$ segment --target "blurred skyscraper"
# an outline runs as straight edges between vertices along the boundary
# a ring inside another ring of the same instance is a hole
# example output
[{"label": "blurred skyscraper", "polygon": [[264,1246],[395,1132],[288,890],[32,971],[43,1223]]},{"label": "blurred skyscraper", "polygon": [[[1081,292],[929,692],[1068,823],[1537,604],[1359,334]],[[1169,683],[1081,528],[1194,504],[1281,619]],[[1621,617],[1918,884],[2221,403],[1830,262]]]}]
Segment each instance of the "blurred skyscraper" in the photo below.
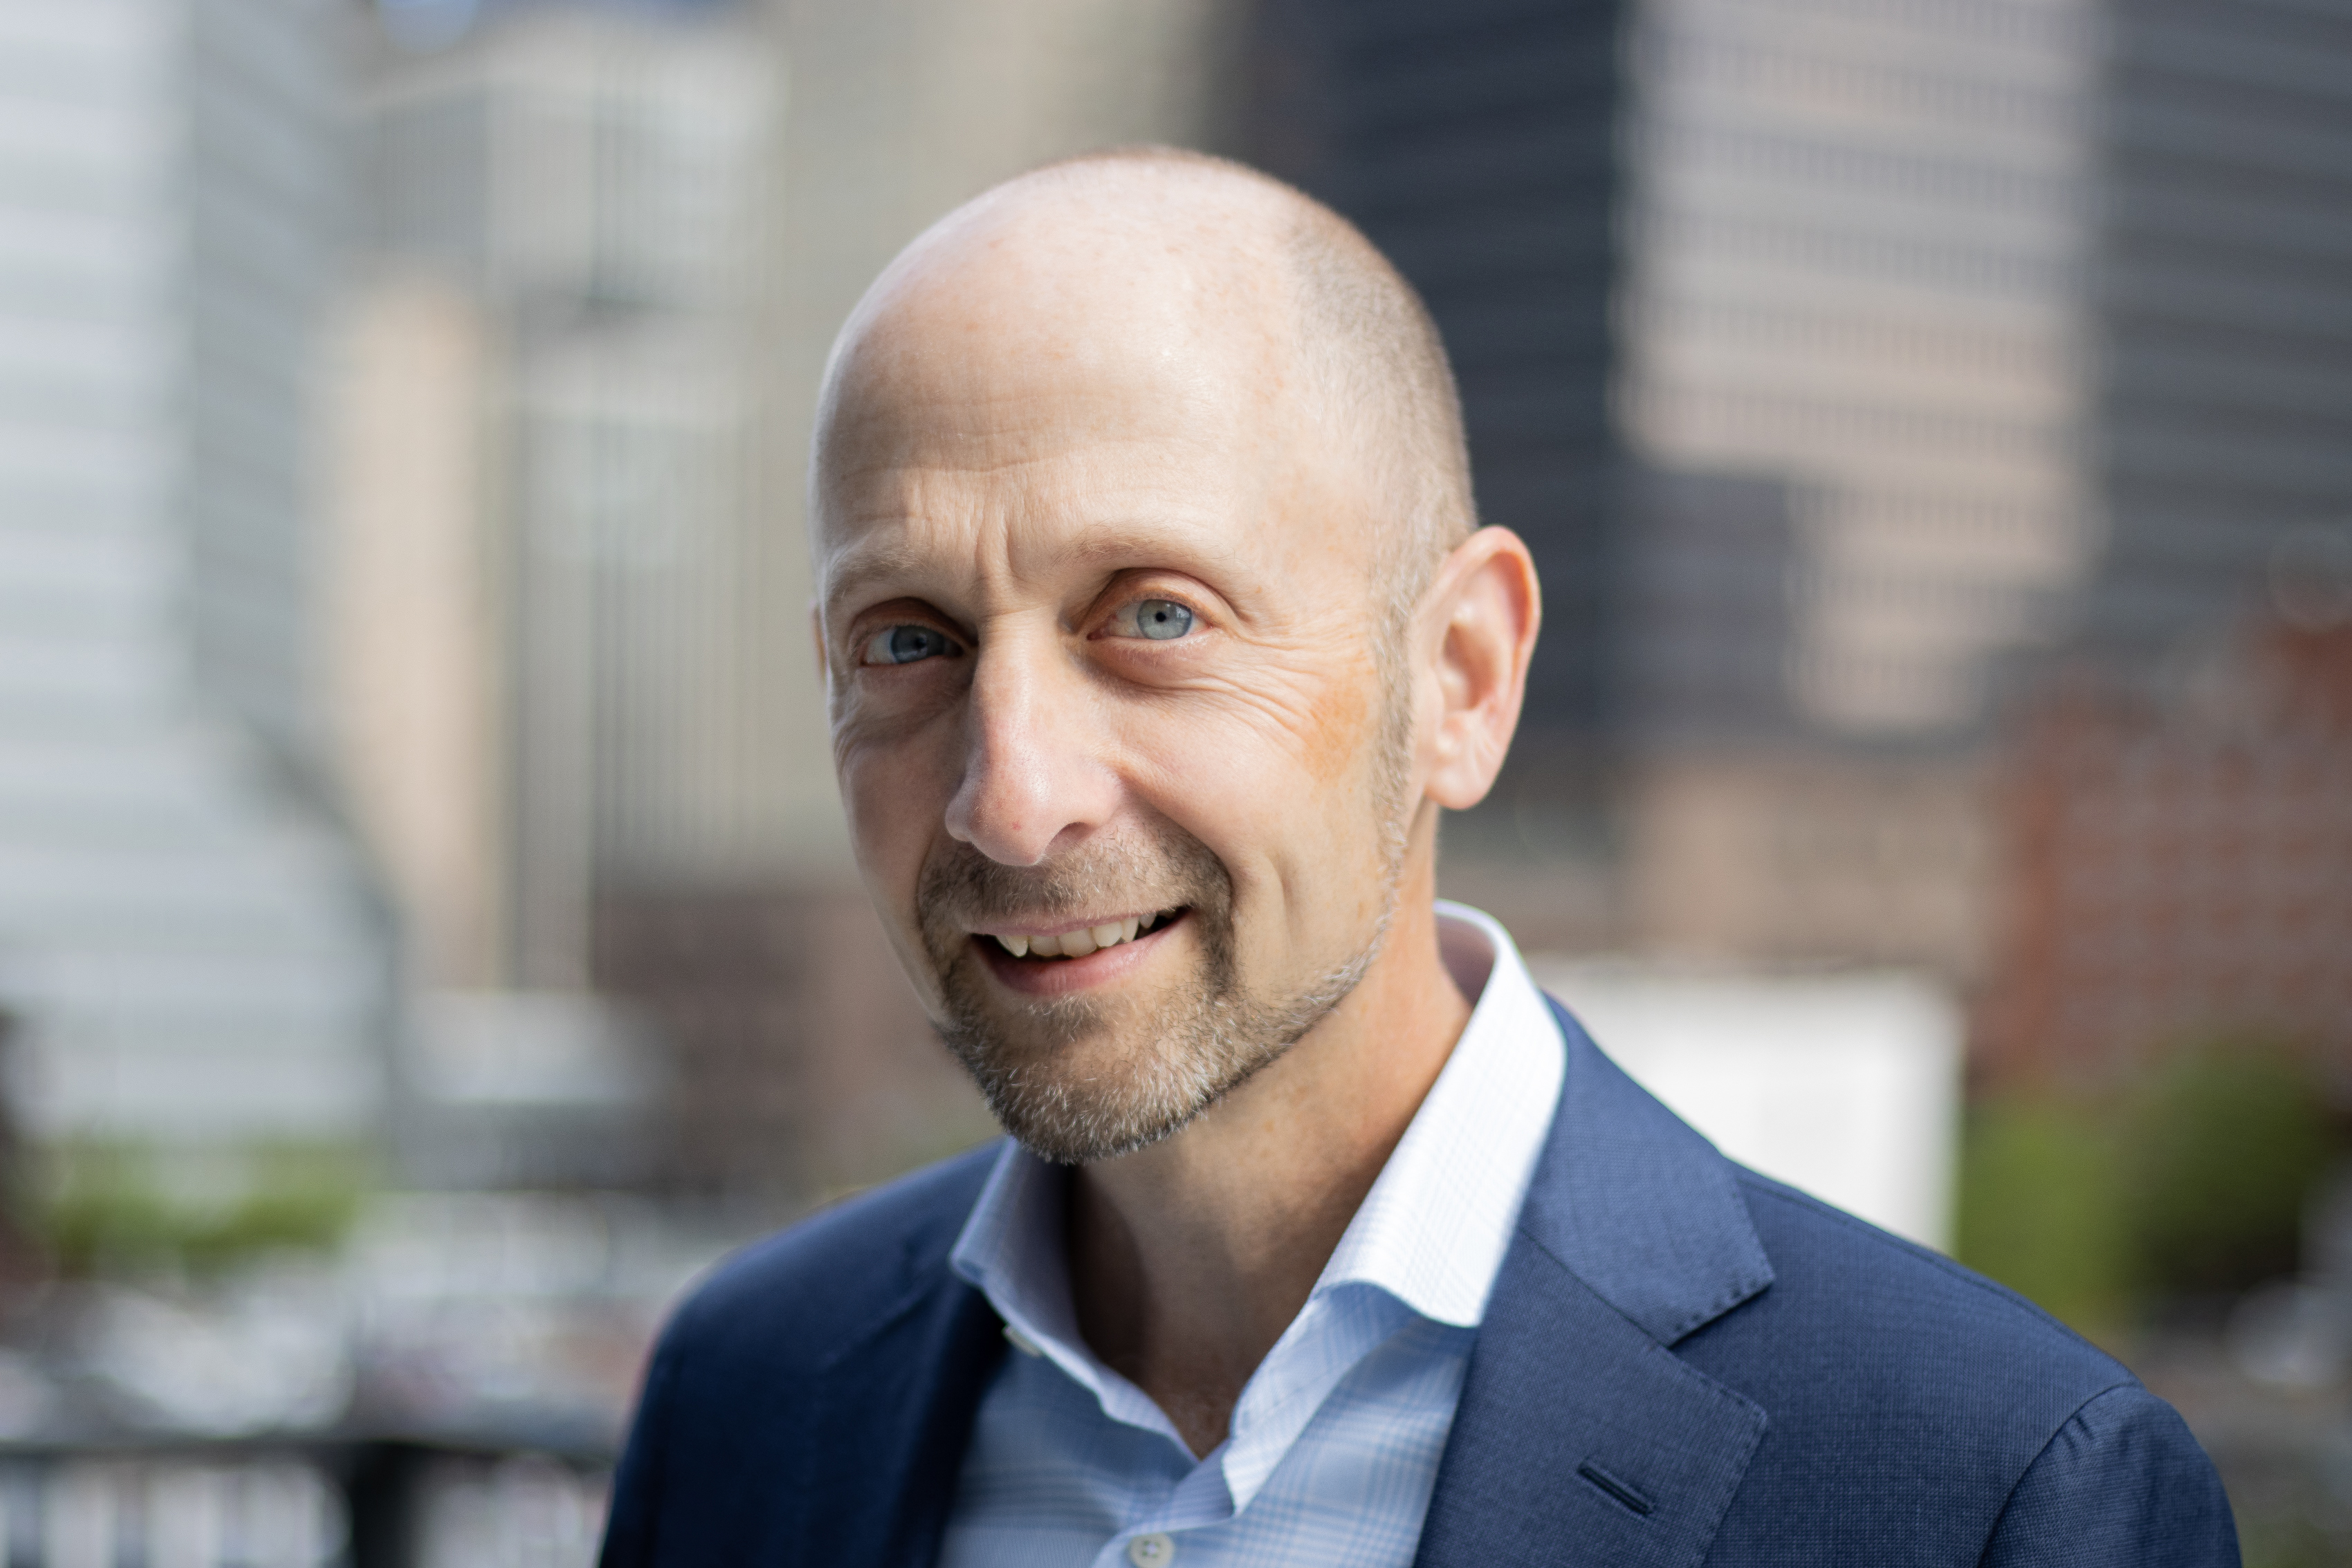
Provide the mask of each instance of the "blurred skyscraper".
[{"label": "blurred skyscraper", "polygon": [[2352,1082],[2352,591],[2346,591],[2325,623],[2263,625],[2217,649],[2193,679],[2157,692],[2135,671],[2072,669],[2044,695],[2006,747],[2003,800],[2008,853],[2001,959],[1979,1010],[1979,1062],[1985,1081],[2009,1086],[2053,1082],[2092,1092],[2128,1081],[2183,1046],[2286,1045],[2314,1050],[2341,1089]]},{"label": "blurred skyscraper", "polygon": [[2326,599],[2352,579],[2352,5],[2343,0],[2273,0],[2221,8],[2171,0],[2113,0],[2104,8],[2094,303],[2097,409],[2091,459],[2109,524],[2083,631],[2117,668],[2173,674],[2222,642],[2230,618],[2264,609],[2266,580],[2285,591],[2278,610],[2288,622],[2326,620],[2297,608],[2297,577]]},{"label": "blurred skyscraper", "polygon": [[[1502,0],[1444,8],[1334,0],[1267,0],[1257,137],[1266,161],[1354,214],[1425,291],[1457,358],[1486,517],[1525,532],[1546,567],[1549,613],[1519,776],[1458,842],[1539,853],[1554,841],[1613,882],[1612,940],[1767,957],[1903,959],[1972,976],[1986,956],[1995,868],[1983,749],[2009,691],[2056,645],[2095,644],[2125,660],[2215,635],[2293,529],[2352,514],[2352,469],[2342,461],[2352,269],[2337,265],[2352,148],[2352,14],[2336,5],[2148,6],[2074,0],[1952,5],[1810,0],[1633,0],[1598,7]],[[1603,788],[1573,800],[1562,781],[1599,758]],[[1583,811],[1606,828],[1580,837],[1546,825]],[[1560,886],[1575,863],[1517,880]]]},{"label": "blurred skyscraper", "polygon": [[40,1134],[180,1146],[362,1136],[374,1129],[389,1002],[389,931],[326,801],[309,585],[314,475],[305,436],[343,177],[337,58],[326,8],[259,0],[7,0],[0,11],[0,1005],[26,1023],[11,1083]]},{"label": "blurred skyscraper", "polygon": [[757,862],[775,839],[778,730],[765,713],[777,607],[763,598],[757,484],[758,308],[777,84],[762,39],[739,18],[641,8],[515,7],[467,32],[477,7],[385,6],[362,41],[362,222],[336,371],[332,665],[343,779],[407,916],[418,1005],[403,1080],[430,1106],[411,1128],[415,1174],[443,1180],[617,1181],[643,1175],[643,1153],[612,1125],[648,1087],[641,1040],[591,997],[593,903],[600,889],[646,877],[728,873]]},{"label": "blurred skyscraper", "polygon": [[383,57],[364,110],[368,273],[344,340],[340,495],[342,713],[354,797],[420,918],[427,977],[440,983],[574,988],[587,982],[588,900],[595,882],[651,866],[725,866],[771,836],[758,747],[769,742],[751,628],[777,617],[743,566],[753,554],[756,310],[774,85],[757,37],[733,26],[671,26],[640,16],[541,7],[438,55]]}]

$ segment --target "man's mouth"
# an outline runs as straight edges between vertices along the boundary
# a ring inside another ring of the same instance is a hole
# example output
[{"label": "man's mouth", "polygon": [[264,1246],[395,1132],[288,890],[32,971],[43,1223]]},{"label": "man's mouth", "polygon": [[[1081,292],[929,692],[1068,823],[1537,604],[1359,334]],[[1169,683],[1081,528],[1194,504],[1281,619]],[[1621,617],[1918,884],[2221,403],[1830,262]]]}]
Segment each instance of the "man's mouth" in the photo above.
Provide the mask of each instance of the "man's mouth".
[{"label": "man's mouth", "polygon": [[978,933],[999,945],[1005,953],[1016,958],[1047,959],[1085,957],[1104,949],[1138,940],[1178,919],[1185,911],[1181,906],[1139,916],[1123,916],[1098,923],[1075,925],[1057,931],[1009,934],[1000,933]]}]

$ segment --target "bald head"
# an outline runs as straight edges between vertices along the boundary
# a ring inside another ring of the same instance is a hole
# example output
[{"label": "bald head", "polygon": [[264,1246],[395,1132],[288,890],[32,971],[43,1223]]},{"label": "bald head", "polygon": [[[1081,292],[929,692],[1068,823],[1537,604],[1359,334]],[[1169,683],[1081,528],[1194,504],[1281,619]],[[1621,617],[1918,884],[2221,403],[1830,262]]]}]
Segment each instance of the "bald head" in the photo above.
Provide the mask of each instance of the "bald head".
[{"label": "bald head", "polygon": [[[1475,510],[1457,395],[1438,333],[1413,290],[1349,223],[1292,188],[1239,164],[1194,153],[1149,147],[1097,154],[1048,166],[994,188],[938,223],[894,260],[853,313],[831,356],[816,434],[814,516],[823,527],[831,476],[887,432],[916,382],[956,382],[965,397],[1022,396],[1013,381],[1044,372],[1120,382],[1121,359],[1156,361],[1274,465],[1318,467],[1321,481],[1349,494],[1364,537],[1353,543],[1397,620],[1413,605],[1441,559],[1474,526]],[[1155,389],[1130,379],[1127,391],[1150,397]]]}]

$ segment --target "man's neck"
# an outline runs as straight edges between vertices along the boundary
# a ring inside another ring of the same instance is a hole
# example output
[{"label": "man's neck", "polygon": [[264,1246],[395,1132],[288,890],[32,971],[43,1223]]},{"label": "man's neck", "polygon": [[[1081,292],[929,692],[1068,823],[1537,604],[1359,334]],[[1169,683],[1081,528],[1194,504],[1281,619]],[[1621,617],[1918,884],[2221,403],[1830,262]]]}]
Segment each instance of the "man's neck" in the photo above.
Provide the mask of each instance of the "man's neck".
[{"label": "man's neck", "polygon": [[1304,1304],[1348,1225],[1443,1068],[1472,1010],[1441,959],[1433,904],[1433,854],[1414,854],[1382,951],[1354,991],[1288,1051],[1175,1136],[1123,1158],[1081,1168],[1071,1184],[1066,1247],[1076,1323],[1095,1353],[1157,1401],[1197,1456],[1222,1442],[1243,1385]]}]

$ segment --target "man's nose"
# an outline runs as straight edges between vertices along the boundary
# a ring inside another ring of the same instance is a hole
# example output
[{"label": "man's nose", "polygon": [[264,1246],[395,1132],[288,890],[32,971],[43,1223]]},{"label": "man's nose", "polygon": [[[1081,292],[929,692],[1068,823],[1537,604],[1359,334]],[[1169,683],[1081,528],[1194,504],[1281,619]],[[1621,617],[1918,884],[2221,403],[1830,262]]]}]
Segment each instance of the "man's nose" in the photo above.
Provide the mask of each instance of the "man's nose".
[{"label": "man's nose", "polygon": [[1041,641],[984,646],[973,673],[967,719],[963,775],[947,810],[947,831],[1000,863],[1028,866],[1043,861],[1066,836],[1076,839],[1107,821],[1117,806],[1118,779],[1101,753],[1105,737],[1082,674],[1070,666],[1063,651]]}]

